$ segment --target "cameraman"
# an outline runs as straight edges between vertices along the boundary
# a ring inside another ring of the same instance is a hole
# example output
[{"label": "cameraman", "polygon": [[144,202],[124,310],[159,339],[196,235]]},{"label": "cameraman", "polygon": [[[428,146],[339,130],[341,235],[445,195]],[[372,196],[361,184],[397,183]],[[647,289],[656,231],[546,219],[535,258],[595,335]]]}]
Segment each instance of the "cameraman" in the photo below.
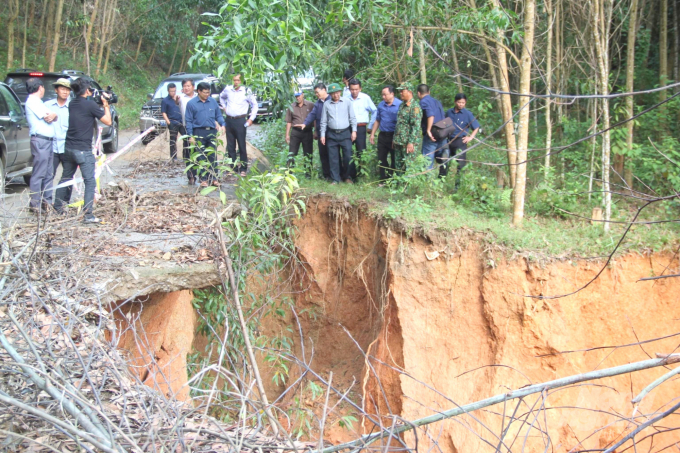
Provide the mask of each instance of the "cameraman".
[{"label": "cameraman", "polygon": [[[60,185],[72,179],[79,166],[85,184],[84,207],[84,223],[98,223],[102,221],[92,214],[96,184],[95,177],[95,167],[96,161],[92,147],[93,132],[97,125],[96,120],[100,119],[103,124],[111,126],[112,120],[107,94],[102,94],[101,99],[103,111],[96,102],[87,98],[93,94],[90,81],[80,78],[71,83],[71,87],[76,97],[69,103],[69,124],[66,136],[65,151],[63,158],[63,171]],[[72,186],[58,188],[56,193],[55,208],[59,213],[63,212],[63,207],[70,203]]]}]

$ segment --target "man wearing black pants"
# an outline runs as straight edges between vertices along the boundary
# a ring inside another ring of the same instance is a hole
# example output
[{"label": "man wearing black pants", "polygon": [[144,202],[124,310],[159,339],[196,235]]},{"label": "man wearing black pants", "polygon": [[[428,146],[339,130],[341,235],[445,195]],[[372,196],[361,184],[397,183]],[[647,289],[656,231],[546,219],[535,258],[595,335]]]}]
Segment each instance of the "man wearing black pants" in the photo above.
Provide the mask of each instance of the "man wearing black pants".
[{"label": "man wearing black pants", "polygon": [[446,113],[446,117],[451,118],[456,129],[450,138],[449,148],[451,159],[456,159],[458,163],[458,170],[456,174],[455,186],[458,188],[461,176],[461,170],[467,165],[466,154],[467,144],[475,137],[479,130],[480,126],[473,114],[469,110],[465,109],[467,99],[465,93],[460,93],[455,96],[455,107],[450,109]]},{"label": "man wearing black pants", "polygon": [[[62,165],[63,169],[60,184],[70,181],[79,167],[85,184],[84,197],[84,222],[89,223],[98,223],[102,222],[93,213],[94,193],[96,188],[95,171],[96,160],[92,150],[92,140],[97,118],[104,124],[109,126],[113,123],[106,94],[102,95],[103,110],[93,101],[86,98],[92,94],[89,81],[81,78],[71,82],[71,88],[76,97],[69,103],[69,125],[66,136],[65,149]],[[72,190],[72,185],[57,188],[54,208],[61,213],[63,209],[70,201]]]},{"label": "man wearing black pants", "polygon": [[[186,107],[189,101],[198,95],[195,91],[193,79],[188,78],[183,80],[182,81],[182,93],[181,93],[175,97],[175,102],[180,108],[182,119],[182,123],[179,128],[178,133],[182,136],[187,136],[185,119]],[[185,162],[188,181],[188,185],[194,185],[196,178],[196,171],[191,161],[191,147],[188,137],[183,140],[183,157]]]},{"label": "man wearing black pants", "polygon": [[201,180],[201,186],[204,187],[211,185],[220,186],[217,174],[217,169],[215,165],[216,157],[216,147],[214,141],[217,135],[216,125],[223,129],[225,125],[219,106],[215,100],[210,96],[210,84],[202,82],[197,85],[198,96],[187,103],[185,115],[187,135],[191,136],[190,143],[198,145],[198,161],[208,161],[207,169],[203,169],[199,176]]},{"label": "man wearing black pants", "polygon": [[[328,152],[331,175],[334,184],[344,181],[349,184],[353,183],[350,173],[350,164],[352,157],[352,142],[356,139],[357,123],[353,106],[347,98],[341,98],[342,88],[340,84],[334,83],[329,86],[328,91],[331,96],[331,101],[324,104],[320,122],[320,133],[322,143],[328,146]],[[340,163],[341,149],[342,153],[343,165],[341,169]]]},{"label": "man wearing black pants", "polygon": [[[257,115],[258,105],[255,97],[249,89],[241,85],[241,75],[237,74],[233,76],[233,86],[227,86],[220,95],[220,101],[225,114],[225,121],[227,140],[227,147],[228,155],[233,164],[232,168],[242,176],[246,176],[248,160],[247,156],[246,139],[246,128],[252,125]],[[236,153],[236,144],[238,143],[239,152],[238,159]],[[250,108],[250,114],[247,113]]]},{"label": "man wearing black pants", "polygon": [[[396,167],[395,158],[395,151],[393,145],[393,140],[399,106],[401,101],[395,98],[395,91],[393,86],[388,85],[383,88],[381,95],[383,99],[377,107],[377,113],[375,121],[372,128],[370,139],[371,144],[375,145],[375,132],[380,129],[378,137],[378,149],[379,169],[381,185],[392,175]],[[388,155],[391,159],[388,165]]]},{"label": "man wearing black pants", "polygon": [[296,102],[289,107],[286,112],[286,142],[289,144],[288,167],[294,166],[295,162],[294,158],[298,155],[300,145],[302,145],[305,161],[304,165],[306,177],[311,177],[311,163],[313,155],[313,128],[308,129],[297,126],[293,127],[294,124],[297,125],[301,124],[314,108],[314,103],[304,100],[304,94],[302,91],[295,93]]},{"label": "man wearing black pants", "polygon": [[177,140],[178,134],[182,125],[182,117],[180,107],[175,101],[176,95],[176,86],[173,82],[168,85],[168,96],[163,99],[161,105],[161,112],[169,131],[170,141],[170,156],[172,160],[177,160]]},{"label": "man wearing black pants", "polygon": [[[315,125],[316,127],[317,134],[320,128],[321,113],[322,113],[324,104],[332,98],[328,95],[326,85],[322,83],[318,83],[313,89],[318,100],[314,105],[312,112],[308,114],[303,123],[293,125],[293,127],[298,128],[303,131],[308,129],[312,130]],[[314,134],[313,139],[318,141],[319,156],[320,158],[322,169],[322,175],[326,181],[332,181],[331,176],[327,144],[321,140],[321,136]]]}]

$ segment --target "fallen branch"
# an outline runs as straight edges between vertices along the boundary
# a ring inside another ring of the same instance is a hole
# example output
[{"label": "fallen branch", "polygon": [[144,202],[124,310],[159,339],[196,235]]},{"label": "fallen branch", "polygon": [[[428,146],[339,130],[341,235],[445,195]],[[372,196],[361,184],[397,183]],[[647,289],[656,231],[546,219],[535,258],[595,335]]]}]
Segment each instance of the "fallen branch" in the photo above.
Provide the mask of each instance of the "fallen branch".
[{"label": "fallen branch", "polygon": [[320,450],[321,453],[331,453],[347,449],[362,449],[376,441],[388,436],[408,431],[419,427],[464,414],[490,406],[544,391],[588,381],[615,376],[680,362],[680,356],[670,356],[666,358],[652,359],[567,377],[528,386],[511,392],[498,395],[419,419],[397,427],[389,432],[383,431],[363,436],[355,440]]}]

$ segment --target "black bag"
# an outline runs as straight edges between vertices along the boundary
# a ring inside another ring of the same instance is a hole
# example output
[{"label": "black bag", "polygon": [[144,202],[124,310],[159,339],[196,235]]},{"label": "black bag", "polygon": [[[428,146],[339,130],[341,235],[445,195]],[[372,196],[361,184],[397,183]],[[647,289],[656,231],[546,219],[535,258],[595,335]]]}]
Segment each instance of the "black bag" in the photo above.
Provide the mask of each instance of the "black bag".
[{"label": "black bag", "polygon": [[437,122],[432,125],[431,132],[436,140],[441,140],[448,137],[450,135],[455,132],[455,126],[451,118],[445,117],[444,119]]}]

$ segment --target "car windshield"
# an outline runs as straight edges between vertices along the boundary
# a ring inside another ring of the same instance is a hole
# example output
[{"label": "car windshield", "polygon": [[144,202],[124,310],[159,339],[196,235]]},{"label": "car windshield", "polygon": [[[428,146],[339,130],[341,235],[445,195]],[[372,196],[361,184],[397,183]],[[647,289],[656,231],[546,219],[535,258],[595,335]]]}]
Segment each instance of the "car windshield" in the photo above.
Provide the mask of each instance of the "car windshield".
[{"label": "car windshield", "polygon": [[[21,101],[23,103],[28,95],[25,84],[26,80],[32,77],[28,74],[24,75],[9,75],[5,81],[16,94]],[[56,98],[56,92],[52,86],[52,84],[60,77],[52,76],[44,76],[40,77],[45,87],[45,93],[43,99],[42,97],[43,102]]]},{"label": "car windshield", "polygon": [[[168,95],[168,86],[170,83],[174,83],[178,94],[182,91],[182,85],[181,81],[163,81],[158,87],[155,92],[153,99],[162,99]],[[202,79],[200,80],[194,80],[195,87]]]}]

